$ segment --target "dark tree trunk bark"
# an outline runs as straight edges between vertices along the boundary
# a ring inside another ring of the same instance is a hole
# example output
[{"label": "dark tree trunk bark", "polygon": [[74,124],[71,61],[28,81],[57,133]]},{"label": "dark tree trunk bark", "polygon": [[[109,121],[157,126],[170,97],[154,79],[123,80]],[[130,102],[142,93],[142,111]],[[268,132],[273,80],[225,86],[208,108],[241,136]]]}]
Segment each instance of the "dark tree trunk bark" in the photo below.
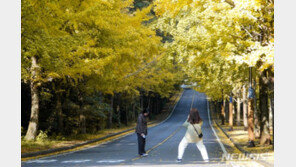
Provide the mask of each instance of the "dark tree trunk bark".
[{"label": "dark tree trunk bark", "polygon": [[241,106],[240,108],[241,104],[241,101],[239,96],[237,99],[237,113],[236,117],[237,115],[236,120],[236,125],[239,126],[241,125],[240,122],[241,121],[240,118]]},{"label": "dark tree trunk bark", "polygon": [[110,101],[110,108],[108,116],[108,122],[107,126],[108,128],[112,128],[112,124],[113,114],[113,108],[114,98],[114,94],[111,94]]},{"label": "dark tree trunk bark", "polygon": [[140,105],[141,109],[141,113],[143,111],[144,107],[144,97],[142,96],[144,96],[142,91],[141,90],[140,97],[140,103],[141,107]]},{"label": "dark tree trunk bark", "polygon": [[219,118],[220,108],[219,101],[216,101],[215,104],[215,114],[217,120]]},{"label": "dark tree trunk bark", "polygon": [[[254,102],[254,132],[255,138],[258,138],[256,139],[260,138],[260,127],[259,114],[260,114],[258,110],[257,109],[257,98],[255,95]],[[257,85],[256,84],[256,77],[254,80],[254,89],[256,90]]]},{"label": "dark tree trunk bark", "polygon": [[251,147],[254,143],[255,138],[254,133],[254,99],[249,99],[248,102],[248,135],[249,141],[251,144],[250,143]]},{"label": "dark tree trunk bark", "polygon": [[223,97],[222,101],[221,110],[221,117],[222,125],[225,125],[225,101]]},{"label": "dark tree trunk bark", "polygon": [[85,134],[86,132],[86,118],[84,114],[83,101],[83,96],[81,92],[79,90],[78,92],[78,96],[79,112],[79,126],[80,132],[81,134]]},{"label": "dark tree trunk bark", "polygon": [[225,122],[229,124],[229,102],[226,98],[224,101],[224,106],[225,118]]},{"label": "dark tree trunk bark", "polygon": [[244,130],[247,131],[248,127],[247,116],[248,110],[247,106],[248,108],[246,93],[246,87],[244,84],[243,91],[243,118]]},{"label": "dark tree trunk bark", "polygon": [[136,116],[136,112],[135,107],[136,109],[135,101],[132,105],[132,109],[133,117],[133,121],[135,121],[137,117]]},{"label": "dark tree trunk bark", "polygon": [[[270,126],[269,129],[271,133],[272,131],[272,135],[273,139],[271,140],[274,140],[274,74],[269,67],[268,71],[269,85],[268,83],[269,95],[269,122]],[[272,143],[274,143],[273,141]]]},{"label": "dark tree trunk bark", "polygon": [[120,128],[121,126],[121,114],[120,105],[118,104],[116,109],[117,113],[117,118],[119,126]]},{"label": "dark tree trunk bark", "polygon": [[129,113],[127,103],[125,106],[125,119],[126,117],[125,124],[127,127],[129,119],[128,116],[129,118]]},{"label": "dark tree trunk bark", "polygon": [[156,98],[156,110],[158,114],[160,111],[161,106],[160,105],[159,100],[162,100],[160,99]]},{"label": "dark tree trunk bark", "polygon": [[56,108],[57,112],[58,124],[58,131],[63,134],[64,130],[63,116],[62,107],[61,96],[59,93],[57,96],[57,104]]},{"label": "dark tree trunk bark", "polygon": [[271,137],[269,131],[269,119],[268,100],[268,85],[267,70],[264,70],[261,74],[259,82],[260,86],[260,102],[261,120],[261,130],[262,128],[260,142],[261,145],[268,144],[268,145],[271,144]]}]

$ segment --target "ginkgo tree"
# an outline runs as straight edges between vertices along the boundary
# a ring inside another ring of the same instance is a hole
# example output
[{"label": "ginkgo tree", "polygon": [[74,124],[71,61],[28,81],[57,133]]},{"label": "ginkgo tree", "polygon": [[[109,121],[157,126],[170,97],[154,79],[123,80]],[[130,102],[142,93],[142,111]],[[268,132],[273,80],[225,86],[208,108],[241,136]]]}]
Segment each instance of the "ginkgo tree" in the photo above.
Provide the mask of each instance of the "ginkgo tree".
[{"label": "ginkgo tree", "polygon": [[22,81],[31,84],[31,116],[29,125],[25,139],[30,140],[35,138],[37,134],[39,111],[39,98],[40,90],[45,83],[61,80],[70,79],[74,80],[74,85],[83,82],[84,87],[79,91],[92,92],[98,92],[111,94],[137,88],[140,85],[131,85],[137,83],[147,84],[147,89],[153,85],[158,85],[158,82],[163,83],[167,77],[161,69],[161,74],[142,77],[142,80],[137,80],[138,75],[131,75],[151,62],[158,58],[161,54],[161,38],[156,36],[155,32],[142,23],[152,17],[146,14],[150,12],[150,7],[130,13],[129,9],[132,5],[132,1],[125,1],[117,0],[113,1],[95,0],[90,0],[80,1],[76,0],[68,1],[40,1],[22,0]]},{"label": "ginkgo tree", "polygon": [[[224,98],[225,94],[229,96],[234,88],[245,86],[249,76],[247,71],[250,66],[256,67],[255,72],[257,76],[266,70],[270,68],[269,76],[273,76],[273,52],[274,48],[273,39],[273,1],[261,0],[252,0],[248,1],[240,0],[224,0],[226,1],[216,0],[211,1],[203,0],[156,0],[154,9],[158,19],[155,21],[154,28],[159,30],[173,37],[173,41],[166,44],[166,47],[176,53],[179,57],[180,62],[183,62],[184,68],[191,80],[198,83],[197,89],[205,93],[213,99]],[[253,117],[252,108],[249,107],[249,138],[250,142],[254,142],[253,128]],[[266,109],[261,108],[261,113],[265,113],[264,116],[266,121]],[[222,106],[222,115],[224,115],[224,109]],[[260,102],[263,104],[262,99],[260,96]],[[253,102],[248,105],[253,107]],[[264,130],[265,134],[269,132]],[[267,123],[264,129],[266,129]]]},{"label": "ginkgo tree", "polygon": [[[30,82],[31,94],[31,99],[32,103],[31,108],[31,114],[30,121],[26,136],[25,138],[29,140],[34,139],[36,136],[38,126],[39,106],[39,91],[43,84],[51,81],[55,78],[58,78],[68,76],[75,78],[77,77],[77,72],[80,67],[83,68],[83,62],[76,58],[71,56],[76,47],[83,44],[83,40],[78,36],[70,34],[62,29],[64,22],[59,16],[59,13],[53,2],[43,1],[38,1],[22,0],[22,7],[21,39],[22,45],[21,51],[22,69],[22,82]],[[81,63],[81,66],[76,66]]]}]

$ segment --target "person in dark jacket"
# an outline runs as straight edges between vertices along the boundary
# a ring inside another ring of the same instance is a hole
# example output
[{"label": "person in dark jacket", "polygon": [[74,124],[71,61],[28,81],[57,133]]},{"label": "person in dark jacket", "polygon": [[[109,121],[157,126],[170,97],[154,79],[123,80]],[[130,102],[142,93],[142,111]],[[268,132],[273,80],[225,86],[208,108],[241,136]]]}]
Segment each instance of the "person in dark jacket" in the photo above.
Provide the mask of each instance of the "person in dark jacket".
[{"label": "person in dark jacket", "polygon": [[149,110],[148,109],[144,109],[140,115],[138,117],[137,121],[136,132],[138,140],[138,154],[141,156],[146,156],[148,155],[145,150],[146,137],[147,133],[147,122],[146,118],[149,114]]}]

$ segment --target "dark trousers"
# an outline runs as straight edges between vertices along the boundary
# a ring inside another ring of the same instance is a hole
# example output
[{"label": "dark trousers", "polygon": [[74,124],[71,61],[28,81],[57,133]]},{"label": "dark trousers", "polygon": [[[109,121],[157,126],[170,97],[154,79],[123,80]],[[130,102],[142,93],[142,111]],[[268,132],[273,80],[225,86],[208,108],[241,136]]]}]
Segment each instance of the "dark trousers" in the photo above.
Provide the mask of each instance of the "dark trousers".
[{"label": "dark trousers", "polygon": [[145,148],[146,139],[141,136],[141,135],[137,133],[138,141],[138,153],[141,155],[145,153],[146,153]]}]

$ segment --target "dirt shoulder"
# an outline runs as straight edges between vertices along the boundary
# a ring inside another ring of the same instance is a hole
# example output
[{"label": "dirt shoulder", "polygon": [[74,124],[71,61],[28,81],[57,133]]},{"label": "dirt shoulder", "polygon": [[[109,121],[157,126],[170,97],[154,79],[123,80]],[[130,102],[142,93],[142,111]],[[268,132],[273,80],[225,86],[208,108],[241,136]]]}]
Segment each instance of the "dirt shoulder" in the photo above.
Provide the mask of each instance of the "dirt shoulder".
[{"label": "dirt shoulder", "polygon": [[260,156],[264,154],[264,159],[259,158],[254,160],[264,166],[273,166],[274,162],[274,149],[273,145],[260,145],[260,139],[255,139],[255,143],[256,147],[247,147],[248,143],[248,131],[244,131],[244,126],[233,126],[233,130],[231,130],[226,122],[225,125],[221,125],[221,121],[216,115],[211,112],[212,123],[218,136],[222,142],[225,147],[228,154],[232,154],[233,153],[239,155],[237,154],[246,155],[252,155],[256,156],[256,155]]}]

